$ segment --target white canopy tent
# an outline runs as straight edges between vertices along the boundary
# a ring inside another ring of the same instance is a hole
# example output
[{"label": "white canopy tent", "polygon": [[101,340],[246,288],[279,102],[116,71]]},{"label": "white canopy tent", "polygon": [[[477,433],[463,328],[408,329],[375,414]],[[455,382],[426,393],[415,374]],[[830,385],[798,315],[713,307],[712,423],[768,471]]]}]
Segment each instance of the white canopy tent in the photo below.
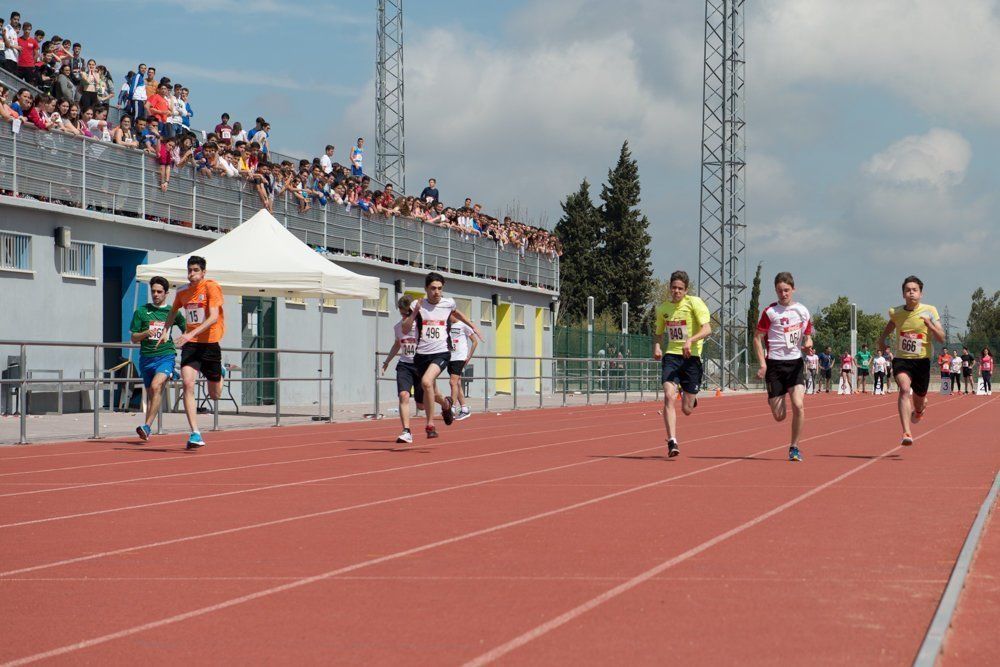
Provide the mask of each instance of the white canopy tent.
[{"label": "white canopy tent", "polygon": [[[173,285],[187,284],[187,260],[192,254],[206,258],[208,278],[219,284],[224,294],[244,296],[267,297],[362,299],[378,299],[380,295],[379,278],[361,275],[335,264],[309,247],[284,227],[267,210],[261,209],[247,221],[204,247],[159,263],[140,265],[136,267],[136,281],[147,281],[155,276],[163,276]],[[323,309],[319,306],[320,373],[322,377],[323,337]]]}]

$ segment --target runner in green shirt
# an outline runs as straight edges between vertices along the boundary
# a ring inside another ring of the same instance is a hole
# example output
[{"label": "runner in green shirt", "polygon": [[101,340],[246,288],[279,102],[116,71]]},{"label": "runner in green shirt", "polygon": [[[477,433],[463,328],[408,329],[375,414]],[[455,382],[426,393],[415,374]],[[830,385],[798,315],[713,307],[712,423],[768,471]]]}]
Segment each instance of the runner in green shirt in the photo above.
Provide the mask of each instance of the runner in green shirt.
[{"label": "runner in green shirt", "polygon": [[859,388],[861,393],[866,393],[866,382],[870,372],[870,365],[873,356],[869,349],[867,344],[863,344],[862,349],[856,353],[855,358],[858,370],[858,380]]},{"label": "runner in green shirt", "polygon": [[[168,282],[164,277],[156,276],[150,280],[150,290],[152,301],[138,308],[133,315],[130,327],[132,343],[140,343],[139,370],[148,393],[145,423],[135,429],[141,441],[148,441],[151,433],[151,425],[157,414],[161,403],[164,385],[174,371],[176,351],[172,340],[157,344],[166,327],[166,320],[172,308],[167,304]],[[173,323],[183,332],[186,327],[184,316],[177,312]]]}]

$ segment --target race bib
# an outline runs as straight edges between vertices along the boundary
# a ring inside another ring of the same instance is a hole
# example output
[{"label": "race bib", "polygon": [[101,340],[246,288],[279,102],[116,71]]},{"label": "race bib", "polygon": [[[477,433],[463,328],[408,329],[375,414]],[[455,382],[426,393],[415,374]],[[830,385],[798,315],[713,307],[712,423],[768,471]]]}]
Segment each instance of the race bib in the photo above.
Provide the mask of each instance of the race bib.
[{"label": "race bib", "polygon": [[686,321],[668,321],[666,324],[666,330],[668,334],[668,340],[672,342],[679,341],[684,341],[686,337],[687,327]]},{"label": "race bib", "polygon": [[922,355],[924,342],[923,339],[923,334],[912,332],[901,332],[898,341],[898,348],[901,353],[911,355]]},{"label": "race bib", "polygon": [[416,341],[412,339],[401,341],[400,347],[401,349],[401,355],[407,357],[413,357],[416,352]]},{"label": "race bib", "polygon": [[785,344],[788,349],[796,349],[799,345],[801,338],[801,326],[788,327],[785,327],[784,334],[784,338]]},{"label": "race bib", "polygon": [[202,307],[189,304],[185,306],[186,322],[191,325],[199,325],[205,321],[205,309]]},{"label": "race bib", "polygon": [[159,321],[151,321],[149,324],[150,339],[155,340],[159,340],[161,337],[165,328],[165,322]]},{"label": "race bib", "polygon": [[445,340],[447,337],[446,325],[442,324],[424,324],[422,330],[422,336],[424,340],[433,341]]}]

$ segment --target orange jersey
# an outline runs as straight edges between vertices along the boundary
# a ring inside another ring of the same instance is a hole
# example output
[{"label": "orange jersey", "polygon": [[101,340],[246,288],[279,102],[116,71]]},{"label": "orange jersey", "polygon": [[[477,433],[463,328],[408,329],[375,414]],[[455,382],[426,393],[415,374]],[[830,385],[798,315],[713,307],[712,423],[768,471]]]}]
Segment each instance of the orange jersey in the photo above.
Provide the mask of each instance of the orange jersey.
[{"label": "orange jersey", "polygon": [[950,373],[950,363],[953,356],[946,354],[941,354],[938,358],[938,363],[941,368],[943,373]]},{"label": "orange jersey", "polygon": [[198,327],[208,318],[212,306],[218,306],[218,319],[194,338],[192,342],[201,343],[217,343],[222,340],[225,329],[223,306],[223,295],[220,287],[216,281],[204,279],[195,287],[188,286],[178,290],[175,297],[174,304],[184,315],[189,331]]}]

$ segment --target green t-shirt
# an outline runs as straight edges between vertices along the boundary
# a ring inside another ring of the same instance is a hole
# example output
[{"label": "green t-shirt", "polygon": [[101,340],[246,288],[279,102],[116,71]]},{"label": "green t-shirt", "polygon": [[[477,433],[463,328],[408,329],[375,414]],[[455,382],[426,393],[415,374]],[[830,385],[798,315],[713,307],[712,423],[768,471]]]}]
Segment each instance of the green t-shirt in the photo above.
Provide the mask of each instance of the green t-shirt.
[{"label": "green t-shirt", "polygon": [[856,355],[856,360],[860,369],[865,370],[869,369],[871,360],[873,355],[870,351],[859,351]]},{"label": "green t-shirt", "polygon": [[[172,306],[166,305],[160,307],[147,303],[135,311],[129,328],[132,333],[139,333],[149,330],[153,332],[152,336],[142,341],[140,345],[140,352],[142,356],[149,357],[161,356],[169,354],[173,355],[176,351],[173,342],[169,340],[157,346],[156,342],[162,334],[166,319],[170,312]],[[186,321],[179,311],[175,317],[174,323],[183,332],[186,327]]]}]

